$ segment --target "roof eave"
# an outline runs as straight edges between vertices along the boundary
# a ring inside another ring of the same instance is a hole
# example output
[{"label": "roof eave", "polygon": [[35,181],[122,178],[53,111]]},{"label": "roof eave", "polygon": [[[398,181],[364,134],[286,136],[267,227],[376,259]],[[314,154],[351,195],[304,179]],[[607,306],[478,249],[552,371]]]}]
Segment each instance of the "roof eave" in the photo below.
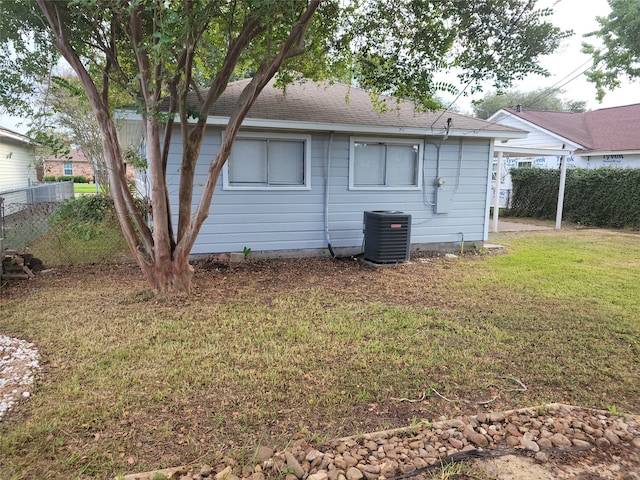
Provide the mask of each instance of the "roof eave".
[{"label": "roof eave", "polygon": [[499,145],[494,145],[494,155],[498,153],[502,153],[506,156],[511,157],[555,156],[568,156],[572,154],[574,150],[568,149],[544,148],[519,146]]},{"label": "roof eave", "polygon": [[[416,136],[443,136],[447,135],[446,129],[435,129],[428,127],[419,127],[355,124],[347,124],[264,119],[245,118],[241,127],[305,131],[339,132],[363,134],[378,134]],[[527,132],[523,130],[507,130],[488,128],[458,128],[449,130],[448,137],[459,137],[490,138],[498,140],[505,140],[526,138]],[[207,116],[207,125],[213,126],[224,127],[228,124],[229,117],[217,116]],[[141,114],[128,110],[119,111],[119,119],[127,121],[142,121]],[[189,121],[195,123],[195,118]]]},{"label": "roof eave", "polygon": [[616,155],[640,155],[640,149],[630,150],[591,150],[578,149],[574,153],[581,156],[593,156]]},{"label": "roof eave", "polygon": [[31,146],[35,146],[36,142],[26,136],[16,132],[11,131],[6,129],[0,128],[0,137],[3,137],[15,142]]},{"label": "roof eave", "polygon": [[[428,127],[397,126],[379,125],[327,123],[319,122],[307,122],[283,120],[277,120],[246,118],[241,125],[247,128],[259,128],[316,131],[375,134],[386,134],[416,136],[443,136],[447,134],[446,129],[435,129]],[[473,129],[458,128],[449,130],[448,136],[462,136],[480,138],[508,139],[525,138],[528,132],[523,131],[511,131],[487,129],[483,128]],[[207,120],[207,125],[220,126],[226,126],[229,120],[227,117],[209,116]]]}]

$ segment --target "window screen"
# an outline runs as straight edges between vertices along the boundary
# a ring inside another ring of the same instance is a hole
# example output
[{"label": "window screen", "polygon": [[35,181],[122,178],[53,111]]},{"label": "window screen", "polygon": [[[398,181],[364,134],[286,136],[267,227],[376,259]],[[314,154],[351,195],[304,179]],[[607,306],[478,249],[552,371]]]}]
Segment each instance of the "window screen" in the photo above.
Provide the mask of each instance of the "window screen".
[{"label": "window screen", "polygon": [[413,186],[418,186],[419,146],[410,143],[400,144],[381,142],[360,142],[356,141],[353,145],[353,169],[352,173],[353,186],[359,187],[376,186],[402,187]]},{"label": "window screen", "polygon": [[305,186],[306,175],[305,148],[305,140],[290,139],[268,139],[238,138],[234,143],[228,166],[228,186],[285,187],[296,187]]}]

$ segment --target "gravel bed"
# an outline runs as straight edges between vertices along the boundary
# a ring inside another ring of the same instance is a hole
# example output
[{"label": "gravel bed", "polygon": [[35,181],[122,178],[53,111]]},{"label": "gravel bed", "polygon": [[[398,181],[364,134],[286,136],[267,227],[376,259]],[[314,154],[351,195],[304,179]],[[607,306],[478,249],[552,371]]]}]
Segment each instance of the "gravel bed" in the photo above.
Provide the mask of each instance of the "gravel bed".
[{"label": "gravel bed", "polygon": [[38,352],[34,345],[28,342],[6,336],[0,334],[0,419],[20,401],[30,397],[36,373],[39,369]]},{"label": "gravel bed", "polygon": [[615,416],[606,412],[559,404],[542,407],[467,416],[409,428],[375,433],[335,440],[321,447],[313,447],[306,443],[298,443],[286,451],[276,452],[266,447],[260,447],[256,452],[253,465],[239,465],[233,458],[226,458],[216,466],[181,467],[124,476],[125,480],[150,480],[160,473],[171,479],[189,480],[213,479],[218,480],[262,480],[276,478],[287,480],[378,480],[412,477],[418,479],[427,478],[429,467],[439,465],[448,460],[507,454],[526,455],[545,465],[556,454],[617,446],[640,450],[640,418],[630,416]]}]

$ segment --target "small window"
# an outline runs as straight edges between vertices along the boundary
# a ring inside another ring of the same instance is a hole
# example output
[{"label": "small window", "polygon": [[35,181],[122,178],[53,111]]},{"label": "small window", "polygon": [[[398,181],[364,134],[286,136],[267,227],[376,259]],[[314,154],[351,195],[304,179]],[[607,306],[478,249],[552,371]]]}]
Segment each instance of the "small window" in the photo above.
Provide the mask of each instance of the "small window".
[{"label": "small window", "polygon": [[495,159],[492,164],[492,167],[491,180],[496,182],[497,178],[498,163]]},{"label": "small window", "polygon": [[518,161],[517,166],[517,168],[530,168],[533,166],[533,162],[529,160],[527,161]]},{"label": "small window", "polygon": [[285,135],[273,136],[243,134],[234,141],[231,154],[225,167],[224,180],[224,189],[310,189],[310,138],[306,136]]},{"label": "small window", "polygon": [[71,162],[64,162],[63,165],[63,175],[66,176],[72,176],[73,174],[73,163]]},{"label": "small window", "polygon": [[369,139],[351,138],[349,182],[350,189],[375,189],[380,188],[415,189],[420,187],[420,171],[422,151],[422,144],[411,140],[395,139]]}]

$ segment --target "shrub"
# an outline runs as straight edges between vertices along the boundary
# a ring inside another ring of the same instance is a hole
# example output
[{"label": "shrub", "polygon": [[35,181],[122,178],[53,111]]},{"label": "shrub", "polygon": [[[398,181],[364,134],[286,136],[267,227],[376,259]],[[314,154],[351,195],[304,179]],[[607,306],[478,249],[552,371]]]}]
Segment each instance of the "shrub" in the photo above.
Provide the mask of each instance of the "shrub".
[{"label": "shrub", "polygon": [[47,175],[49,176],[44,176],[43,179],[44,182],[54,182],[56,181],[56,177],[52,175]]},{"label": "shrub", "polygon": [[[564,202],[563,218],[576,223],[588,226],[640,229],[640,169],[618,169],[614,168],[582,169],[576,168],[567,171]],[[511,171],[513,187],[512,205],[506,215],[551,219],[555,218],[559,183],[559,170],[531,168],[529,169],[515,169]]]},{"label": "shrub", "polygon": [[73,182],[76,183],[89,183],[88,179],[84,176],[79,175],[73,177]]},{"label": "shrub", "polygon": [[[51,225],[65,224],[80,237],[89,240],[101,224],[107,220],[117,222],[113,200],[108,194],[97,194],[68,199],[62,202],[56,212],[51,216],[50,221]],[[138,208],[143,215],[144,213],[144,203],[141,201],[137,201]]]},{"label": "shrub", "polygon": [[69,181],[73,181],[74,177],[72,176],[67,175],[57,176],[57,181],[60,182]]}]

